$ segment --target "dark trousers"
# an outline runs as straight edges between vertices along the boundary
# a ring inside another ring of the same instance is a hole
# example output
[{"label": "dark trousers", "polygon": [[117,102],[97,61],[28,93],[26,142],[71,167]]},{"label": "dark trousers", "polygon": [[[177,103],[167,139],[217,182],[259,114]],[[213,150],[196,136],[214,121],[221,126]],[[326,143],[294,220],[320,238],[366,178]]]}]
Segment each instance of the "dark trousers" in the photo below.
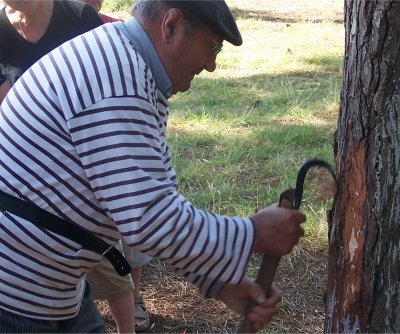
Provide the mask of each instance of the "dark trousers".
[{"label": "dark trousers", "polygon": [[105,327],[104,323],[100,315],[96,306],[91,297],[89,284],[87,282],[81,307],[77,315],[73,318],[66,320],[57,321],[49,320],[34,319],[12,313],[0,308],[0,333],[107,333]]}]

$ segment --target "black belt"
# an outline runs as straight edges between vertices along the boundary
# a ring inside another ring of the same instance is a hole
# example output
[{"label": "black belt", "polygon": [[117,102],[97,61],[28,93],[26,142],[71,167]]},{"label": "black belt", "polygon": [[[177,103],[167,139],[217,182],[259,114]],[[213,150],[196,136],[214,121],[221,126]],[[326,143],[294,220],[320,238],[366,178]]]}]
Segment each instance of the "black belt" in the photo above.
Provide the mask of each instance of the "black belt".
[{"label": "black belt", "polygon": [[2,191],[0,191],[0,210],[9,212],[30,222],[40,228],[45,229],[65,237],[79,244],[85,249],[95,252],[104,256],[109,260],[119,275],[124,276],[131,272],[131,267],[120,251],[113,246],[111,246],[104,241],[79,226],[65,220],[31,203],[26,202]]}]

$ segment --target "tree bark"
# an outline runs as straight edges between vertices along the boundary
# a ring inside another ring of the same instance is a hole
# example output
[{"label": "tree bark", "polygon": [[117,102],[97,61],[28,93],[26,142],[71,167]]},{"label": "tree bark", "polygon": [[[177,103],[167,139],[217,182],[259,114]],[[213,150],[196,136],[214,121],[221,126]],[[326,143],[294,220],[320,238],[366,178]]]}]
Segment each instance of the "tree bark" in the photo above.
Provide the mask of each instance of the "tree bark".
[{"label": "tree bark", "polygon": [[400,1],[385,1],[345,0],[345,44],[344,77],[341,95],[341,102],[334,150],[339,191],[329,221],[329,270],[327,290],[325,332],[329,333],[384,332],[400,332],[400,134]]}]

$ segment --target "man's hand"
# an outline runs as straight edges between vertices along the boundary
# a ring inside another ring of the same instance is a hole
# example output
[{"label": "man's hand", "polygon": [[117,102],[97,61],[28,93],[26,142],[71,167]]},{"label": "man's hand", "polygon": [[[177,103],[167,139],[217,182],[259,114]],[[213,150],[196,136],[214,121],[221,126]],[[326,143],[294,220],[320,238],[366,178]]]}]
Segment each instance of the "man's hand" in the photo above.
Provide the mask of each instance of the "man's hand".
[{"label": "man's hand", "polygon": [[300,237],[304,235],[304,231],[301,225],[305,220],[305,215],[298,211],[293,209],[287,209],[279,207],[276,205],[272,205],[262,210],[261,210],[251,217],[255,226],[255,237],[254,252],[257,252],[280,257],[291,252],[293,248],[299,241]]},{"label": "man's hand", "polygon": [[225,284],[221,289],[217,297],[219,299],[225,303],[227,307],[241,314],[245,314],[247,303],[249,299],[253,300],[256,304],[249,312],[247,316],[249,320],[257,331],[263,329],[272,319],[278,312],[278,307],[277,305],[280,301],[282,297],[280,291],[273,286],[271,289],[271,294],[269,298],[266,298],[262,290],[254,280],[247,277],[245,277],[238,285]]}]

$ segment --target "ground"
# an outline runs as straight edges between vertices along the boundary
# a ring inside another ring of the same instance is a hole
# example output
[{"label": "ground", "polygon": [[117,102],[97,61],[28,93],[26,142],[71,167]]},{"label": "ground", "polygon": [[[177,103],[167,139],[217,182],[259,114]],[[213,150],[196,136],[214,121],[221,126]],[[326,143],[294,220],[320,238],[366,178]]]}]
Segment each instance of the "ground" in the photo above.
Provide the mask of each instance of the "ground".
[{"label": "ground", "polygon": [[[155,325],[152,333],[235,333],[239,327],[242,319],[234,313],[230,311],[221,303],[214,300],[205,300],[199,296],[197,289],[175,274],[162,263],[153,259],[150,264],[144,267],[143,278],[143,294]],[[304,245],[297,246],[291,254],[281,259],[276,279],[276,284],[284,293],[279,315],[274,320],[267,329],[267,332],[282,333],[322,333],[324,316],[324,294],[326,283],[326,258],[327,254],[326,246],[322,244],[318,246]],[[106,323],[108,330],[115,333],[116,329],[106,302],[100,301],[98,305]],[[252,260],[252,267],[256,266],[262,261],[255,256]]]}]

